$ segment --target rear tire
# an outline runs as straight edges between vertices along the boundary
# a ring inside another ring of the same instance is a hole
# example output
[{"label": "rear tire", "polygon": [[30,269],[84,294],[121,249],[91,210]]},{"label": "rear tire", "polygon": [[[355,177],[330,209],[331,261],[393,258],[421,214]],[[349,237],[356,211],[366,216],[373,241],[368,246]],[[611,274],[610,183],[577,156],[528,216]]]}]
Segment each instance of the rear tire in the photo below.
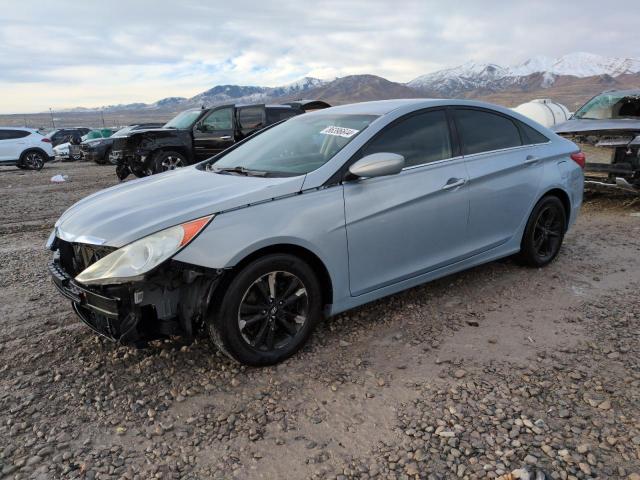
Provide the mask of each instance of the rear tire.
[{"label": "rear tire", "polygon": [[298,257],[286,254],[271,254],[253,261],[242,269],[230,282],[221,298],[212,306],[207,323],[207,330],[212,340],[220,350],[233,360],[250,366],[264,366],[278,363],[296,353],[307,341],[322,316],[322,296],[319,282],[311,267]]},{"label": "rear tire", "polygon": [[561,247],[566,229],[566,212],[563,204],[557,196],[550,195],[542,198],[534,208],[527,223],[523,236],[519,258],[525,265],[536,268],[544,267],[553,261],[557,256]]},{"label": "rear tire", "polygon": [[154,174],[168,171],[187,166],[187,158],[182,154],[175,151],[160,151],[154,155],[152,163],[152,171]]}]

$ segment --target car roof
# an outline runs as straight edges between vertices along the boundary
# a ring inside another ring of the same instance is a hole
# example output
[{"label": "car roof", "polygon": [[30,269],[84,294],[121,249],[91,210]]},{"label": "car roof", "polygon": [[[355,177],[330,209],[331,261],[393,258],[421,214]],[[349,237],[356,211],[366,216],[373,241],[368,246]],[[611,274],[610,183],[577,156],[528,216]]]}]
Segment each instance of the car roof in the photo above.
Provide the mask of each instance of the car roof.
[{"label": "car roof", "polygon": [[620,90],[612,89],[614,90],[607,90],[601,93],[600,95],[607,94],[612,94],[612,93],[625,95],[629,96],[634,95],[640,95],[640,89],[636,89]]},{"label": "car roof", "polygon": [[414,104],[417,105],[433,99],[394,99],[392,100],[383,100],[363,102],[337,106],[313,112],[314,115],[334,113],[347,114],[375,115],[381,116],[402,107]]},{"label": "car roof", "polygon": [[307,115],[346,114],[354,114],[383,116],[399,109],[407,110],[408,111],[432,107],[453,106],[459,106],[478,107],[485,108],[508,114],[514,117],[519,117],[511,111],[498,105],[479,101],[458,99],[416,98],[414,99],[400,99],[384,100],[356,103],[332,107],[311,112]]},{"label": "car roof", "polygon": [[28,131],[34,133],[38,133],[38,129],[33,128],[29,127],[6,127],[0,126],[0,129],[5,130],[11,130],[24,131]]}]

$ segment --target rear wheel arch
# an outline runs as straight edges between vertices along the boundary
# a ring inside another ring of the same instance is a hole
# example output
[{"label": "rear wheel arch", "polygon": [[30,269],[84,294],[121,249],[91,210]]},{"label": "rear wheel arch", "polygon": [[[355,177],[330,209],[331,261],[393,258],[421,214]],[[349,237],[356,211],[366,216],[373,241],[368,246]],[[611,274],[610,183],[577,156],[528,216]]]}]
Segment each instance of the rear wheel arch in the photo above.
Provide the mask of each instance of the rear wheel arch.
[{"label": "rear wheel arch", "polygon": [[559,188],[554,188],[544,193],[538,200],[535,205],[543,198],[549,196],[554,196],[558,198],[561,202],[564,208],[565,212],[566,219],[565,230],[567,229],[570,219],[571,211],[571,201],[569,196],[566,191]]}]

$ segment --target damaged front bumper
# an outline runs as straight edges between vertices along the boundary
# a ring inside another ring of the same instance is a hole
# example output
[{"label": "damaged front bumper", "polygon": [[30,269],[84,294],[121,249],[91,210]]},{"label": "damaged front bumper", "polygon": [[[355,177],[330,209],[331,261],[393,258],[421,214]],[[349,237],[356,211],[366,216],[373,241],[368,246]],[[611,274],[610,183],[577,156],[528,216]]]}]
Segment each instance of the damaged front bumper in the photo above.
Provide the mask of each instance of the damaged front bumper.
[{"label": "damaged front bumper", "polygon": [[143,177],[151,174],[148,159],[150,154],[146,151],[142,152],[138,151],[134,152],[120,150],[111,152],[110,160],[111,162],[117,164],[116,173],[119,179],[123,180],[132,173],[138,177]]},{"label": "damaged front bumper", "polygon": [[49,265],[49,270],[53,283],[60,293],[71,301],[75,312],[84,323],[101,336],[120,343],[129,344],[175,335],[191,338],[204,322],[209,304],[213,294],[222,277],[222,271],[212,271],[170,260],[142,280],[125,284],[94,287],[86,287],[77,282],[66,272],[61,263],[59,254],[57,251]]}]

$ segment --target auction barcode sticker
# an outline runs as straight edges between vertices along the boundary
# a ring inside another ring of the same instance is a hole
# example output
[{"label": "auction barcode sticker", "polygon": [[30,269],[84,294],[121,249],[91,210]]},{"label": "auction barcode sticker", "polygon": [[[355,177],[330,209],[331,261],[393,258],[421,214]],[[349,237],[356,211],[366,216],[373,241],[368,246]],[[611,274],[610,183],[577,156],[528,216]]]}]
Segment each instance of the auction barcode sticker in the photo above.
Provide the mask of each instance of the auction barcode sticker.
[{"label": "auction barcode sticker", "polygon": [[332,126],[328,126],[319,133],[323,134],[328,135],[338,136],[346,138],[350,138],[359,132],[359,130],[352,129],[344,127]]}]

